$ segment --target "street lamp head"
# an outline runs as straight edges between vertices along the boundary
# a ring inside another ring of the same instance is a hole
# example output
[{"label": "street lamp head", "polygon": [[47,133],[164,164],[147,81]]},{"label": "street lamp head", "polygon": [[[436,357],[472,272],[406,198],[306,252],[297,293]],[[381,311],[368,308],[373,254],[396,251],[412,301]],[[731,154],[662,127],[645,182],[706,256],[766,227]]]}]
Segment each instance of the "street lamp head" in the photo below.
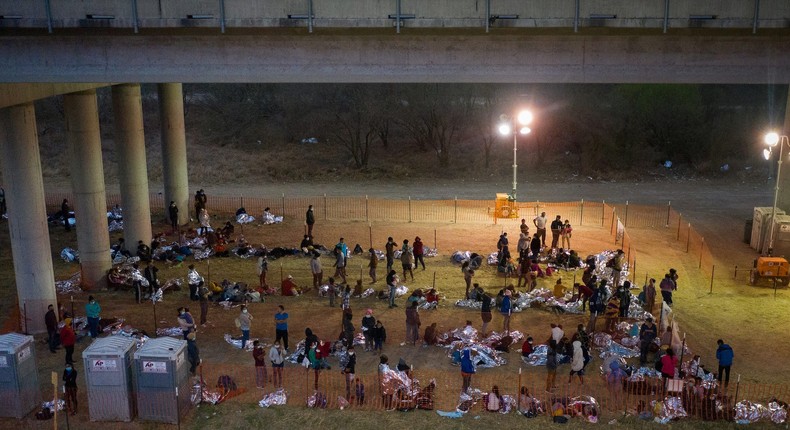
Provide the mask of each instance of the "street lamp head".
[{"label": "street lamp head", "polygon": [[764,140],[764,141],[767,145],[772,147],[776,145],[779,141],[779,137],[778,133],[774,132],[770,132],[765,135]]},{"label": "street lamp head", "polygon": [[531,131],[532,130],[528,127],[522,127],[519,131],[520,134],[525,135],[529,134]]},{"label": "street lamp head", "polygon": [[510,135],[512,130],[510,125],[506,123],[504,123],[499,125],[498,130],[501,135],[505,136]]},{"label": "street lamp head", "polygon": [[531,123],[533,119],[533,116],[531,112],[527,110],[523,110],[518,113],[517,117],[517,121],[522,125],[527,125]]},{"label": "street lamp head", "polygon": [[763,155],[766,160],[770,160],[771,154],[771,150],[767,148],[766,147],[763,151]]}]

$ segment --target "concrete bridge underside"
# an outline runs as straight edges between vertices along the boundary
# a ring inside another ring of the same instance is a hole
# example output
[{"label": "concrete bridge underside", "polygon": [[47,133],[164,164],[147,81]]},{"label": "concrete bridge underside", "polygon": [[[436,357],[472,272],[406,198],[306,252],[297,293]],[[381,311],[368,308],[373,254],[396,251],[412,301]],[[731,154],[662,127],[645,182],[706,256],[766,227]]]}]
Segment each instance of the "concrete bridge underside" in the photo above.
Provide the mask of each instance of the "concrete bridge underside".
[{"label": "concrete bridge underside", "polygon": [[682,83],[772,84],[790,83],[790,34],[779,32],[771,35],[528,35],[524,34],[490,35],[418,34],[414,35],[350,34],[274,35],[264,34],[220,35],[213,34],[93,35],[0,36],[0,57],[6,60],[0,71],[0,82],[52,82],[67,83],[90,82],[134,82],[138,83],[179,82],[295,82],[358,83],[366,82],[531,83]]}]

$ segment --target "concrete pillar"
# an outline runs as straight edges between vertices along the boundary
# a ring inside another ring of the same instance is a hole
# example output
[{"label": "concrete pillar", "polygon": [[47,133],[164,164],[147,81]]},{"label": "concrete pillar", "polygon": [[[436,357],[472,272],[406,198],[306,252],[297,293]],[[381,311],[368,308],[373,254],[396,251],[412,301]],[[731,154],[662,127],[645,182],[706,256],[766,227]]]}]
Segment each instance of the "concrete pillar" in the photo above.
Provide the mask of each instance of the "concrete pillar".
[{"label": "concrete pillar", "polygon": [[[790,146],[786,145],[783,154],[785,155],[782,166],[782,169],[779,186],[780,188],[777,200],[777,207],[786,211],[790,211],[790,162],[788,162],[788,152],[790,152]],[[787,94],[786,106],[783,126],[781,130],[777,131],[781,135],[790,136],[790,85],[788,85]],[[774,172],[776,168],[774,165]]]},{"label": "concrete pillar", "polygon": [[107,282],[107,272],[111,266],[107,217],[106,195],[103,169],[101,139],[95,90],[90,90],[64,95],[64,106],[66,121],[67,140],[71,150],[71,170],[72,186],[75,197],[74,208],[76,221],[77,239],[82,275],[82,286],[86,289],[106,288]]},{"label": "concrete pillar", "polygon": [[23,331],[30,333],[39,333],[46,332],[44,317],[49,304],[57,305],[52,258],[45,202],[42,174],[34,108],[32,102],[0,109],[0,159],[2,163],[3,181],[8,205],[8,220],[15,279],[20,313],[23,319]]},{"label": "concrete pillar", "polygon": [[167,207],[170,201],[174,201],[179,209],[179,226],[188,223],[192,211],[189,205],[187,158],[182,87],[182,83],[165,83],[158,85],[158,93],[160,108],[160,119],[163,165],[165,218],[167,215]]},{"label": "concrete pillar", "polygon": [[119,176],[122,205],[124,212],[124,237],[127,249],[131,251],[136,250],[136,245],[140,239],[146,244],[150,243],[152,236],[152,230],[144,134],[140,84],[120,84],[112,87],[112,93],[116,148],[118,155]]}]

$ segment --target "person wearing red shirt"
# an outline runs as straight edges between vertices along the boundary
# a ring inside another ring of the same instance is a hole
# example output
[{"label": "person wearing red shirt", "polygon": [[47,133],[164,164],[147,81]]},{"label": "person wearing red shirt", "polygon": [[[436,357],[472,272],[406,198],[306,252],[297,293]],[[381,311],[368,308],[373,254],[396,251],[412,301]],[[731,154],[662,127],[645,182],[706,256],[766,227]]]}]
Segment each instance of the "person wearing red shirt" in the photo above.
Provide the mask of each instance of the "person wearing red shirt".
[{"label": "person wearing red shirt", "polygon": [[64,347],[66,354],[65,359],[66,364],[74,364],[73,358],[74,346],[76,342],[76,336],[74,332],[71,327],[72,319],[68,318],[64,320],[65,326],[60,330],[61,343]]},{"label": "person wearing red shirt", "polygon": [[417,236],[414,241],[413,246],[413,253],[415,260],[414,264],[416,269],[421,263],[423,270],[426,269],[424,261],[424,245],[419,236]]},{"label": "person wearing red shirt", "polygon": [[522,346],[522,354],[523,358],[528,356],[534,352],[533,343],[533,338],[531,337],[527,337]]}]

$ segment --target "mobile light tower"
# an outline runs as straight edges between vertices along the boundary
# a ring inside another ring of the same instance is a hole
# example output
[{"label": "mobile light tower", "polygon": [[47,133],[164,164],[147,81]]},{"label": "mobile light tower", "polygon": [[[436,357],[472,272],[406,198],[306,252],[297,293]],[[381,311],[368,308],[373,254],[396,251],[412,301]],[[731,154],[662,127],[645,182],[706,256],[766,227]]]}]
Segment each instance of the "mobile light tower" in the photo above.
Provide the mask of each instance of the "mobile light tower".
[{"label": "mobile light tower", "polygon": [[531,112],[527,110],[522,110],[512,117],[503,114],[500,118],[501,122],[498,128],[499,133],[503,136],[513,135],[513,176],[512,191],[508,198],[511,202],[516,202],[517,198],[517,161],[518,139],[518,134],[525,135],[529,134],[532,130],[527,126],[533,121],[533,116]]},{"label": "mobile light tower", "polygon": [[770,227],[769,240],[767,254],[769,256],[773,255],[774,239],[775,223],[774,221],[776,213],[779,190],[780,190],[780,177],[783,158],[783,149],[785,144],[790,145],[790,140],[787,135],[780,135],[775,132],[765,134],[764,141],[767,146],[768,147],[764,149],[763,154],[766,160],[770,160],[772,154],[773,148],[779,145],[779,156],[777,162],[777,172],[776,172],[774,196],[770,222]]}]

